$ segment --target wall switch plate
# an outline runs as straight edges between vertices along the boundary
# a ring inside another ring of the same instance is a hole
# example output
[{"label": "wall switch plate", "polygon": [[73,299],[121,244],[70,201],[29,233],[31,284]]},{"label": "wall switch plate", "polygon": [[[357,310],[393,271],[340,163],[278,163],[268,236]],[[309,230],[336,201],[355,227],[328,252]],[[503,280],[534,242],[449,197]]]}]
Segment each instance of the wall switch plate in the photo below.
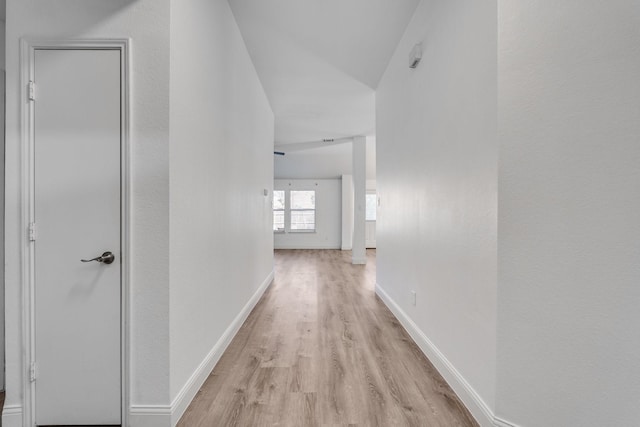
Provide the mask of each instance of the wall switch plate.
[{"label": "wall switch plate", "polygon": [[411,291],[411,301],[413,306],[416,306],[417,299],[417,295],[416,291]]}]

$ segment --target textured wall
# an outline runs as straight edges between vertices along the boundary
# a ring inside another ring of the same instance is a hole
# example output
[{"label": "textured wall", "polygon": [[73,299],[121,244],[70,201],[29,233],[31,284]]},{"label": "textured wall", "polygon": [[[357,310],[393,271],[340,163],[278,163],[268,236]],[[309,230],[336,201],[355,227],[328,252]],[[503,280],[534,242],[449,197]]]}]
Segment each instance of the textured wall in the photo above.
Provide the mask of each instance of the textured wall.
[{"label": "textured wall", "polygon": [[7,406],[21,405],[22,399],[22,357],[20,244],[25,235],[20,226],[21,204],[20,181],[21,173],[19,109],[23,101],[19,96],[19,39],[114,38],[131,37],[133,50],[131,74],[132,91],[131,96],[131,157],[132,167],[131,222],[131,399],[134,404],[167,404],[169,400],[169,304],[169,237],[167,231],[169,224],[169,95],[169,50],[169,2],[157,0],[114,0],[106,2],[99,0],[9,0],[7,6],[7,39],[6,66],[7,70],[6,213],[6,303],[6,335]]},{"label": "textured wall", "polygon": [[227,1],[223,0],[182,0],[172,2],[171,9],[171,323],[171,395],[173,400],[262,283],[267,279],[273,268],[273,245],[271,195],[273,184],[273,115]]},{"label": "textured wall", "polygon": [[640,309],[640,220],[640,48],[640,3],[633,0],[599,1],[525,2],[499,1],[499,127],[500,149],[499,198],[499,251],[497,415],[526,427],[559,426],[636,426],[640,417]]},{"label": "textured wall", "polygon": [[[454,367],[489,408],[493,408],[495,388],[497,173],[496,111],[497,105],[496,60],[497,28],[496,2],[432,0],[420,4],[380,84],[377,95],[377,184],[380,203],[377,225],[378,284]],[[423,43],[423,60],[414,71],[408,67],[409,52],[418,41]],[[417,305],[411,305],[411,290],[417,293]]]}]

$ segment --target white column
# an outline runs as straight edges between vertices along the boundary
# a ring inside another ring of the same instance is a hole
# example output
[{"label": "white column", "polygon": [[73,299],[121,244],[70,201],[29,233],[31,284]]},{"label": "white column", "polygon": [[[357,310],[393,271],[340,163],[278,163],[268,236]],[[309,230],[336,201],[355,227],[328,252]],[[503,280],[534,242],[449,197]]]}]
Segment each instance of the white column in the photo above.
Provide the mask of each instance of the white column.
[{"label": "white column", "polygon": [[354,210],[353,240],[352,245],[352,264],[366,264],[365,232],[366,222],[365,210],[366,196],[366,138],[363,136],[358,136],[353,139],[352,157],[353,165]]},{"label": "white column", "polygon": [[[0,360],[3,364],[5,360],[5,327],[4,323],[5,319],[4,284],[4,241],[5,243],[4,234],[4,191],[5,187],[4,176],[5,178],[4,167],[5,163],[4,158],[4,149],[5,109],[4,101],[5,97],[5,72],[2,68],[0,71],[0,243],[0,336]],[[4,369],[0,369],[0,385],[5,385]],[[4,23],[0,23],[0,30],[4,35]],[[5,64],[0,64],[3,68]],[[4,61],[4,57],[0,60]],[[4,42],[4,37],[1,38]]]},{"label": "white column", "polygon": [[354,213],[353,184],[352,175],[342,175],[342,241],[341,250],[351,250],[352,248]]}]

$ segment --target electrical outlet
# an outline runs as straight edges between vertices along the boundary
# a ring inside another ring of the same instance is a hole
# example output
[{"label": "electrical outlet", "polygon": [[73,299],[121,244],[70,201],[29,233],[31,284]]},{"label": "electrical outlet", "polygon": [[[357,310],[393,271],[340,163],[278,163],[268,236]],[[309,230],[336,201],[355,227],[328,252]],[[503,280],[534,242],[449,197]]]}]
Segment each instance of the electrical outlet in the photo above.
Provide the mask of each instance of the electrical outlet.
[{"label": "electrical outlet", "polygon": [[415,306],[416,306],[417,299],[417,295],[416,291],[411,290],[411,297],[412,305]]}]

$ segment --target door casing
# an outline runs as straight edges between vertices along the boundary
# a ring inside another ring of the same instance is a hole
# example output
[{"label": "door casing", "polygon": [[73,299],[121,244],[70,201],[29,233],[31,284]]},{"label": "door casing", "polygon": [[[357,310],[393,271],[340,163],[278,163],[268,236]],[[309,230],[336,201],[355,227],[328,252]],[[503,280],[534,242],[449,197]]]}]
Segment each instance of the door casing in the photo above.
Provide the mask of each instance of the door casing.
[{"label": "door casing", "polygon": [[23,303],[22,317],[23,355],[22,377],[24,394],[23,401],[23,427],[35,427],[35,384],[31,380],[31,369],[35,356],[35,326],[34,275],[35,267],[34,246],[30,240],[29,225],[35,221],[34,191],[34,103],[29,100],[29,82],[34,80],[35,65],[34,56],[36,49],[48,49],[119,50],[121,59],[121,157],[120,162],[121,184],[120,194],[121,206],[121,308],[121,372],[122,426],[127,426],[130,403],[129,393],[130,337],[130,275],[129,271],[130,235],[130,120],[129,99],[130,39],[34,40],[22,39],[20,52],[21,86],[21,160],[22,172],[20,183],[22,201],[21,206],[21,283]]}]

